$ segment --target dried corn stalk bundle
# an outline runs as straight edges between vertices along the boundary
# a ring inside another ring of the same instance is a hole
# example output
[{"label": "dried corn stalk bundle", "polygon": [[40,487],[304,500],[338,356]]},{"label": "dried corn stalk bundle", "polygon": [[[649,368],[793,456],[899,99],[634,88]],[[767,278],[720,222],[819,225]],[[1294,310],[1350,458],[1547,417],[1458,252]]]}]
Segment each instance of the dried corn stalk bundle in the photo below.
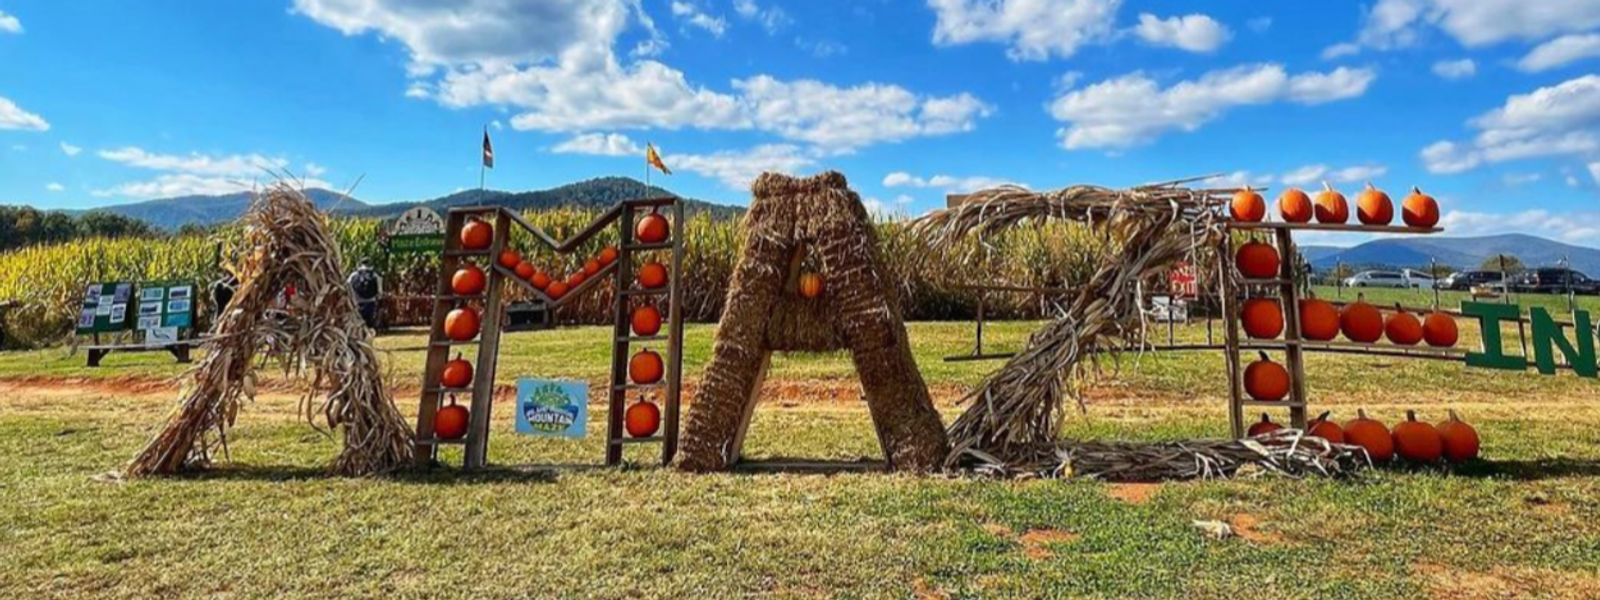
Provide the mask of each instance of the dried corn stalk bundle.
[{"label": "dried corn stalk bundle", "polygon": [[1063,441],[1032,446],[1034,454],[1003,461],[976,450],[969,453],[978,460],[974,471],[987,475],[1018,477],[1092,478],[1108,481],[1152,481],[1230,478],[1251,475],[1313,476],[1334,477],[1350,475],[1371,464],[1367,455],[1361,447],[1332,443],[1299,430],[1285,429],[1265,435],[1237,440],[1206,440],[1156,443]]},{"label": "dried corn stalk bundle", "polygon": [[[243,219],[247,227],[236,262],[227,266],[239,279],[235,296],[214,324],[205,357],[185,375],[181,401],[159,433],[123,470],[128,477],[175,473],[188,468],[204,468],[217,448],[226,452],[228,429],[233,425],[242,401],[254,397],[258,349],[309,385],[301,401],[301,413],[315,428],[344,433],[344,448],[330,466],[334,474],[356,476],[386,472],[411,462],[413,432],[392,401],[370,331],[362,322],[345,279],[341,256],[323,216],[302,192],[282,182],[257,195]],[[285,301],[283,291],[292,287],[296,293]]]}]

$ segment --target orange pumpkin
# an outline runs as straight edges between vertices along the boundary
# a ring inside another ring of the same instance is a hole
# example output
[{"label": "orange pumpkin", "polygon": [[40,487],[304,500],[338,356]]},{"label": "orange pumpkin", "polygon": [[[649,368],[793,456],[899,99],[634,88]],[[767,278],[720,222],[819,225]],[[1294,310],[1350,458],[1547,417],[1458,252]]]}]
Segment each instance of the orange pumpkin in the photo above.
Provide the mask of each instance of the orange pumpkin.
[{"label": "orange pumpkin", "polygon": [[508,269],[514,269],[522,260],[517,252],[511,249],[507,249],[502,251],[498,259],[498,264],[502,267]]},{"label": "orange pumpkin", "polygon": [[1345,443],[1345,435],[1343,429],[1336,423],[1329,420],[1330,412],[1324,412],[1308,425],[1307,433],[1312,436],[1319,437],[1331,443],[1340,444]]},{"label": "orange pumpkin", "polygon": [[1427,463],[1437,462],[1444,454],[1443,440],[1437,429],[1431,424],[1416,420],[1415,411],[1407,410],[1407,420],[1396,425],[1393,430],[1393,436],[1396,453],[1402,458],[1412,462]]},{"label": "orange pumpkin", "polygon": [[1332,303],[1313,297],[1300,299],[1299,306],[1302,337],[1308,340],[1317,341],[1330,341],[1336,338],[1340,331],[1340,317],[1338,309]]},{"label": "orange pumpkin", "polygon": [[473,251],[488,249],[492,243],[493,229],[491,225],[479,219],[473,219],[466,223],[460,233],[460,239],[463,249]]},{"label": "orange pumpkin", "polygon": [[647,262],[641,266],[637,274],[637,280],[640,286],[646,289],[657,289],[666,285],[668,281],[668,276],[666,268],[661,264],[657,262]]},{"label": "orange pumpkin", "polygon": [[1242,309],[1242,318],[1244,330],[1250,337],[1260,339],[1269,339],[1277,337],[1282,332],[1284,323],[1283,313],[1278,301],[1264,298],[1252,298],[1244,302]]},{"label": "orange pumpkin", "polygon": [[1455,319],[1449,315],[1436,310],[1428,315],[1423,321],[1422,326],[1423,338],[1429,346],[1443,348],[1453,347],[1458,341],[1459,333]]},{"label": "orange pumpkin", "polygon": [[1349,340],[1361,343],[1375,343],[1383,336],[1385,328],[1383,316],[1379,310],[1364,301],[1364,295],[1360,295],[1356,302],[1346,305],[1340,315],[1340,324],[1342,332]]},{"label": "orange pumpkin", "polygon": [[1357,197],[1357,215],[1360,222],[1367,225],[1387,225],[1393,220],[1393,203],[1388,195],[1368,182],[1365,188]]},{"label": "orange pumpkin", "polygon": [[474,264],[466,263],[456,271],[452,277],[451,286],[455,294],[462,296],[469,296],[476,295],[482,292],[486,286],[486,280],[485,273]]},{"label": "orange pumpkin", "polygon": [[1438,424],[1436,428],[1442,439],[1444,456],[1447,460],[1458,463],[1478,458],[1480,449],[1480,440],[1478,434],[1472,426],[1460,420],[1454,410],[1449,410],[1448,419]]},{"label": "orange pumpkin", "polygon": [[1405,311],[1402,306],[1396,303],[1396,311],[1387,317],[1385,321],[1385,333],[1390,342],[1398,345],[1413,346],[1422,341],[1424,334],[1423,325],[1417,317]]},{"label": "orange pumpkin", "polygon": [[653,351],[647,349],[636,353],[629,361],[629,377],[635,384],[653,384],[661,380],[664,372],[664,364],[660,355]]},{"label": "orange pumpkin", "polygon": [[1230,206],[1230,213],[1232,218],[1237,221],[1248,222],[1259,222],[1264,219],[1266,212],[1265,202],[1261,195],[1246,185],[1242,190],[1235,193]]},{"label": "orange pumpkin", "polygon": [[1282,430],[1282,426],[1271,421],[1267,413],[1263,413],[1260,421],[1251,425],[1248,429],[1247,436],[1254,437],[1264,435]]},{"label": "orange pumpkin", "polygon": [[552,280],[548,274],[543,272],[536,272],[529,280],[535,289],[548,292],[548,287],[552,284]]},{"label": "orange pumpkin", "polygon": [[656,405],[648,401],[641,400],[628,408],[625,413],[625,429],[630,437],[639,438],[648,437],[655,434],[659,429],[661,418],[661,411]]},{"label": "orange pumpkin", "polygon": [[1394,454],[1394,441],[1388,429],[1379,421],[1368,418],[1363,410],[1358,410],[1358,418],[1346,423],[1344,427],[1344,434],[1346,443],[1364,448],[1373,464],[1381,464],[1390,461]]},{"label": "orange pumpkin", "polygon": [[1347,222],[1349,215],[1347,202],[1344,196],[1324,182],[1324,190],[1317,193],[1314,211],[1315,218],[1319,223],[1332,224],[1342,224]]},{"label": "orange pumpkin", "polygon": [[640,336],[654,336],[660,331],[662,316],[658,309],[653,305],[646,304],[633,310],[630,318],[633,334]]},{"label": "orange pumpkin", "polygon": [[1290,386],[1290,377],[1288,371],[1280,364],[1273,362],[1265,352],[1260,352],[1260,359],[1249,365],[1244,372],[1244,386],[1249,396],[1256,400],[1263,401],[1279,401],[1288,395]]},{"label": "orange pumpkin", "polygon": [[458,352],[456,358],[447,362],[441,374],[441,386],[448,388],[464,388],[471,385],[473,377],[473,367],[471,363],[463,359]]},{"label": "orange pumpkin", "polygon": [[1279,255],[1276,249],[1268,244],[1257,241],[1250,241],[1240,247],[1236,255],[1236,266],[1244,277],[1254,279],[1270,279],[1278,276],[1281,263]]},{"label": "orange pumpkin", "polygon": [[451,395],[449,405],[441,408],[434,415],[434,433],[436,438],[444,440],[457,440],[465,436],[469,427],[470,413],[467,408],[456,403],[455,395]]},{"label": "orange pumpkin", "polygon": [[586,274],[582,271],[578,271],[569,275],[569,276],[566,282],[570,289],[575,289],[587,280]]},{"label": "orange pumpkin", "polygon": [[818,273],[809,272],[801,275],[798,282],[799,292],[801,296],[808,299],[812,299],[820,297],[824,291],[824,278]]},{"label": "orange pumpkin", "polygon": [[1434,198],[1421,192],[1419,188],[1413,187],[1412,192],[1402,201],[1402,219],[1409,227],[1424,228],[1430,228],[1436,226],[1440,217],[1438,205]]},{"label": "orange pumpkin", "polygon": [[652,212],[641,219],[636,225],[635,236],[640,242],[648,244],[659,243],[669,239],[669,223],[665,217],[657,213]]},{"label": "orange pumpkin", "polygon": [[452,310],[447,314],[444,327],[444,332],[449,339],[456,341],[470,341],[479,334],[481,324],[479,312],[470,308],[457,308]]},{"label": "orange pumpkin", "polygon": [[567,294],[569,287],[568,283],[561,281],[551,281],[543,291],[552,300],[558,300]]},{"label": "orange pumpkin", "polygon": [[1279,199],[1279,208],[1281,215],[1285,222],[1294,223],[1305,223],[1311,221],[1314,215],[1313,205],[1309,196],[1303,191],[1297,188],[1291,188],[1283,193]]},{"label": "orange pumpkin", "polygon": [[591,258],[584,263],[583,268],[583,272],[585,276],[593,276],[599,272],[602,266],[598,259]]},{"label": "orange pumpkin", "polygon": [[515,276],[525,280],[531,280],[537,272],[537,269],[532,265],[525,261],[523,261],[518,263],[514,269]]},{"label": "orange pumpkin", "polygon": [[616,246],[607,246],[598,253],[597,258],[601,266],[607,266],[614,262],[619,257],[619,252]]}]

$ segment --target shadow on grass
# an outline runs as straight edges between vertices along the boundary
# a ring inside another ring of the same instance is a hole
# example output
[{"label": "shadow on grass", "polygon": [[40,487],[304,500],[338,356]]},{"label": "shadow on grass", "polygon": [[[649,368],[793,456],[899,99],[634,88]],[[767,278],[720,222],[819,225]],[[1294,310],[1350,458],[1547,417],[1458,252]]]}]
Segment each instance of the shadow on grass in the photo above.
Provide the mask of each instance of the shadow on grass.
[{"label": "shadow on grass", "polygon": [[1551,458],[1547,459],[1499,461],[1490,461],[1478,460],[1458,466],[1454,470],[1454,474],[1469,477],[1502,478],[1523,481],[1533,481],[1547,479],[1570,477],[1600,477],[1600,460],[1586,459]]},{"label": "shadow on grass", "polygon": [[887,472],[887,463],[877,460],[853,460],[849,461],[831,460],[822,460],[780,456],[754,460],[746,459],[734,464],[730,470],[733,474],[744,475],[781,474],[800,474],[829,475],[843,473],[880,473]]},{"label": "shadow on grass", "polygon": [[[598,465],[576,464],[572,465],[522,465],[494,466],[468,471],[457,468],[438,466],[402,470],[369,478],[375,480],[410,484],[435,485],[522,483],[555,483],[561,474],[605,468]],[[254,466],[249,465],[227,465],[206,470],[187,472],[168,478],[174,480],[279,482],[348,479],[330,474],[325,467],[314,467],[273,465]]]}]

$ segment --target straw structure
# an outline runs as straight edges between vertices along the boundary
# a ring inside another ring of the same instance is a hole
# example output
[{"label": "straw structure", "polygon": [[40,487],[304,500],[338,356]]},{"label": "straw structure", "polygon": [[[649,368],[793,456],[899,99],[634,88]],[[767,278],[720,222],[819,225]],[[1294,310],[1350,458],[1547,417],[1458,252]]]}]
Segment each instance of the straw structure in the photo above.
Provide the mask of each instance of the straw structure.
[{"label": "straw structure", "polygon": [[[1032,446],[1038,456],[1014,458],[1008,462],[992,456],[981,460],[975,470],[978,474],[1007,477],[1089,478],[1108,481],[1131,482],[1229,478],[1258,475],[1341,477],[1351,475],[1370,465],[1369,457],[1361,447],[1331,443],[1321,438],[1307,435],[1301,430],[1285,429],[1265,435],[1237,440],[1206,440],[1152,443],[1126,442],[1096,442],[1069,440]],[[970,450],[975,455],[982,457],[982,451]]]}]

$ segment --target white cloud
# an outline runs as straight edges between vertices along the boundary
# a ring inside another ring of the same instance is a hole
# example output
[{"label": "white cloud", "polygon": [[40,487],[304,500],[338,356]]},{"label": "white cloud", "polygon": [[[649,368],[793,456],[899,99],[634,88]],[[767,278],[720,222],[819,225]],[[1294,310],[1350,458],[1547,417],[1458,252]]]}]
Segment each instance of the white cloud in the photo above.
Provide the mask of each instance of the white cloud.
[{"label": "white cloud", "polygon": [[606,156],[644,156],[644,148],[624,134],[585,133],[573,137],[552,148],[552,152],[564,154],[580,154]]},{"label": "white cloud", "polygon": [[816,157],[798,146],[786,144],[776,145],[761,145],[746,151],[723,151],[704,155],[688,154],[668,155],[663,151],[665,163],[671,168],[717,179],[730,189],[748,190],[754,179],[764,172],[770,171],[796,175],[803,169],[808,169],[817,163]]},{"label": "white cloud", "polygon": [[72,145],[64,141],[59,143],[60,150],[68,157],[75,157],[82,151],[81,147]]},{"label": "white cloud", "polygon": [[1580,35],[1566,35],[1546,42],[1536,47],[1518,61],[1517,66],[1520,70],[1527,72],[1538,72],[1557,68],[1581,60],[1600,56],[1600,34],[1591,33]]},{"label": "white cloud", "polygon": [[1424,30],[1437,28],[1467,47],[1480,47],[1510,40],[1536,41],[1557,34],[1590,30],[1600,25],[1600,3],[1588,1],[1469,0],[1380,0],[1368,13],[1357,41],[1363,46],[1378,49],[1391,49],[1413,45]]},{"label": "white cloud", "polygon": [[1472,59],[1462,58],[1464,59],[1437,61],[1432,67],[1432,71],[1435,75],[1448,80],[1456,80],[1470,78],[1476,74],[1476,64]]},{"label": "white cloud", "polygon": [[[269,181],[286,171],[290,161],[258,154],[212,155],[193,153],[186,155],[153,153],[137,147],[125,147],[117,149],[98,151],[97,155],[102,159],[132,167],[161,172],[154,180],[140,182],[133,182],[90,192],[97,197],[120,196],[146,198],[229,194],[248,190],[261,181]],[[306,187],[329,188],[331,184],[312,176],[296,181]]]},{"label": "white cloud", "polygon": [[1285,173],[1279,178],[1285,185],[1306,187],[1325,181],[1337,183],[1363,183],[1384,176],[1389,171],[1386,166],[1373,164],[1352,166],[1336,169],[1323,164],[1317,164],[1300,167]]},{"label": "white cloud", "polygon": [[1600,228],[1594,224],[1600,223],[1600,214],[1592,211],[1554,213],[1540,208],[1513,213],[1489,213],[1462,211],[1447,211],[1441,216],[1440,225],[1455,236],[1477,236],[1507,233],[1527,233],[1556,239],[1565,242],[1592,246],[1600,245]]},{"label": "white cloud", "polygon": [[797,36],[795,43],[797,47],[819,58],[828,58],[848,54],[848,46],[840,42],[829,39],[811,39]]},{"label": "white cloud", "polygon": [[1543,179],[1543,175],[1539,173],[1510,173],[1502,176],[1502,182],[1509,187],[1517,187],[1537,182]]},{"label": "white cloud", "polygon": [[1587,169],[1590,174],[1592,179],[1594,179],[1597,184],[1600,184],[1600,162],[1592,162],[1587,165]]},{"label": "white cloud", "polygon": [[901,187],[941,189],[948,193],[957,193],[972,192],[999,187],[1003,185],[1016,185],[1027,186],[1008,179],[982,176],[959,177],[947,175],[936,175],[925,178],[905,172],[892,172],[883,179],[882,185],[886,187]]},{"label": "white cloud", "polygon": [[1198,14],[1162,19],[1148,13],[1144,13],[1139,16],[1138,24],[1133,31],[1138,37],[1155,46],[1174,47],[1191,52],[1202,53],[1212,53],[1231,39],[1233,34],[1224,26],[1207,15]]},{"label": "white cloud", "polygon": [[10,100],[4,97],[0,97],[0,130],[49,131],[50,125],[41,116],[25,111]]},{"label": "white cloud", "polygon": [[1260,175],[1247,171],[1242,170],[1215,176],[1199,181],[1199,187],[1222,189],[1228,189],[1248,187],[1264,188],[1270,186],[1276,177],[1270,174]]},{"label": "white cloud", "polygon": [[725,33],[727,26],[726,20],[721,17],[714,17],[705,13],[696,5],[690,2],[680,1],[673,1],[670,5],[671,13],[688,25],[702,29],[719,38]]},{"label": "white cloud", "polygon": [[45,186],[46,190],[50,192],[56,193],[64,191],[65,187],[61,184],[57,182],[51,182]]},{"label": "white cloud", "polygon": [[1324,48],[1320,54],[1320,57],[1325,60],[1332,60],[1357,54],[1360,50],[1360,46],[1353,43],[1337,43]]},{"label": "white cloud", "polygon": [[1114,22],[1122,0],[928,0],[937,17],[933,40],[936,45],[960,45],[978,42],[994,42],[1008,45],[1007,55],[1014,60],[1042,61],[1054,56],[1068,59],[1082,46],[1111,39],[1115,34]]},{"label": "white cloud", "polygon": [[1065,90],[1051,105],[1049,110],[1055,119],[1069,125],[1058,131],[1062,146],[1068,149],[1099,148],[1126,148],[1151,142],[1169,131],[1194,131],[1236,107],[1286,101],[1313,105],[1362,95],[1376,76],[1371,70],[1342,67],[1326,73],[1309,72],[1291,76],[1279,65],[1262,63],[1206,73],[1196,80],[1182,81],[1165,88],[1140,71],[1078,89]]},{"label": "white cloud", "polygon": [[225,195],[250,190],[254,182],[248,179],[238,179],[222,177],[209,177],[190,174],[163,174],[150,181],[127,183],[110,188],[92,191],[92,195],[98,197],[109,197],[116,196],[142,198],[164,198],[197,195]]},{"label": "white cloud", "polygon": [[306,175],[310,177],[320,177],[326,174],[327,170],[326,168],[316,163],[309,162],[305,164],[303,169]]},{"label": "white cloud", "polygon": [[0,32],[16,34],[20,34],[24,32],[23,28],[20,22],[15,16],[8,14],[0,10]]},{"label": "white cloud", "polygon": [[1480,131],[1470,142],[1438,141],[1424,148],[1419,154],[1429,172],[1445,174],[1465,172],[1482,164],[1546,156],[1590,155],[1600,150],[1600,75],[1587,75],[1525,94],[1510,96],[1502,106],[1470,121],[1469,125]]},{"label": "white cloud", "polygon": [[815,80],[784,82],[766,76],[734,82],[756,128],[776,133],[787,139],[807,142],[832,151],[845,151],[875,143],[900,141],[919,136],[941,135],[972,130],[977,119],[991,114],[992,108],[969,94],[937,98],[923,98],[897,86],[866,84],[850,88],[841,88]]},{"label": "white cloud", "polygon": [[783,9],[775,6],[763,7],[753,0],[735,0],[733,4],[736,14],[746,20],[757,23],[769,34],[775,34],[794,22]]}]

